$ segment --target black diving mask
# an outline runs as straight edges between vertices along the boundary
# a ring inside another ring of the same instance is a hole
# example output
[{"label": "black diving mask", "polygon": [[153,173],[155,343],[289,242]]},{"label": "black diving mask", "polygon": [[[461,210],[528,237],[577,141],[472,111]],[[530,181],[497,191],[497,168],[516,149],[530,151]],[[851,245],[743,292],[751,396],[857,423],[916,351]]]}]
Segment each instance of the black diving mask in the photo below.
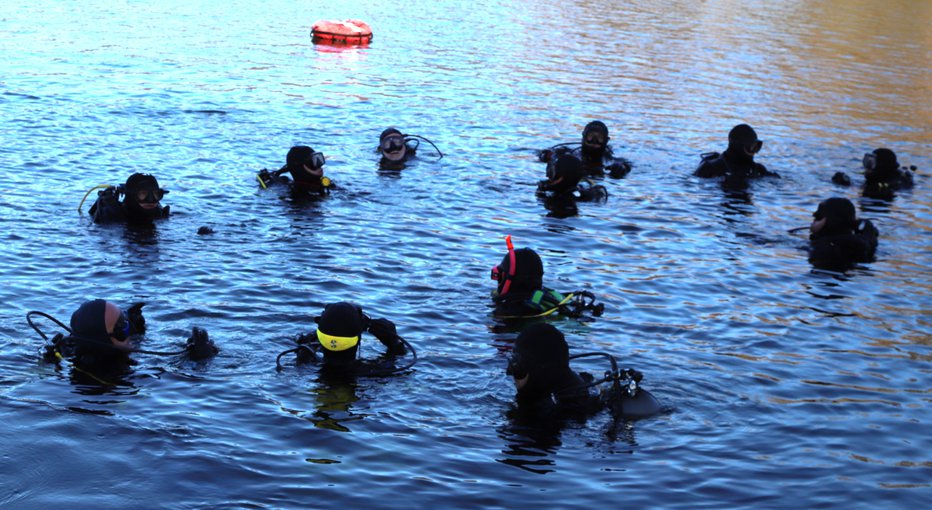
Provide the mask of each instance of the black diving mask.
[{"label": "black diving mask", "polygon": [[762,141],[756,140],[748,146],[744,147],[747,153],[752,155],[757,153],[761,150],[762,146]]},{"label": "black diving mask", "polygon": [[509,359],[506,371],[506,375],[509,375],[516,379],[522,379],[528,376],[528,372],[520,355],[513,353]]},{"label": "black diving mask", "polygon": [[121,311],[121,313],[117,321],[114,326],[113,331],[110,335],[111,336],[119,341],[125,341],[129,337],[130,329],[130,325],[124,312]]},{"label": "black diving mask", "polygon": [[383,153],[395,153],[400,151],[404,148],[405,142],[403,135],[391,135],[384,138],[380,143],[380,147]]},{"label": "black diving mask", "polygon": [[600,131],[595,130],[587,133],[584,139],[584,143],[588,145],[599,146],[603,146],[607,144],[609,138],[607,134]]},{"label": "black diving mask", "polygon": [[863,155],[862,164],[866,171],[872,171],[876,168],[877,158],[875,154],[871,153],[867,153]]},{"label": "black diving mask", "polygon": [[312,152],[308,158],[303,164],[314,169],[318,169],[323,167],[326,162],[324,154],[320,152]]},{"label": "black diving mask", "polygon": [[157,188],[155,189],[143,189],[136,191],[135,198],[138,203],[159,203],[167,191],[162,189]]}]

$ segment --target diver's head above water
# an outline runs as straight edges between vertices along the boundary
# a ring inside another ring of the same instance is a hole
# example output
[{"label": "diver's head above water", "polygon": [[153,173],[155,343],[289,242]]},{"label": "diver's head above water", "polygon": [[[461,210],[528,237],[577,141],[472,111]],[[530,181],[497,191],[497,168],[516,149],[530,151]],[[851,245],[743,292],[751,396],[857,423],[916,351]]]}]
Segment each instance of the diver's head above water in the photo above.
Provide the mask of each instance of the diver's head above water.
[{"label": "diver's head above water", "polygon": [[536,397],[549,395],[557,389],[557,383],[569,369],[569,351],[564,335],[552,325],[545,323],[538,323],[525,328],[519,335],[515,342],[506,373],[512,377],[519,396],[528,397]]},{"label": "diver's head above water", "polygon": [[758,138],[755,130],[750,126],[746,124],[740,124],[733,127],[728,134],[728,153],[734,158],[740,160],[753,160],[754,155],[758,153],[762,147],[762,142]]},{"label": "diver's head above water", "polygon": [[575,191],[584,175],[583,165],[579,158],[571,154],[564,154],[548,164],[548,180],[538,187],[543,190],[551,190],[559,194],[569,192]]},{"label": "diver's head above water", "polygon": [[131,330],[129,321],[125,313],[116,305],[101,299],[95,299],[83,303],[71,316],[70,324],[72,331],[72,336],[76,341],[76,355],[80,357],[89,355],[94,357],[97,362],[103,361],[117,357],[122,353],[127,353],[134,350],[128,338]]},{"label": "diver's head above water", "polygon": [[350,362],[356,358],[361,336],[369,327],[369,318],[364,313],[361,307],[355,304],[346,302],[328,304],[321,315],[315,318],[318,327],[316,333],[317,339],[322,348],[325,360]]},{"label": "diver's head above water", "polygon": [[604,153],[610,140],[608,128],[602,121],[592,121],[585,126],[582,135],[582,153],[588,157],[600,156]]},{"label": "diver's head above water", "polygon": [[497,294],[501,297],[512,294],[526,294],[542,288],[543,284],[542,279],[544,273],[542,261],[537,253],[529,248],[523,248],[516,250],[510,250],[503,258],[501,263],[492,269],[492,278],[498,281]]},{"label": "diver's head above water", "polygon": [[868,182],[883,182],[894,178],[898,176],[900,167],[896,154],[892,150],[885,148],[879,148],[869,153],[865,154],[862,160],[862,164],[865,172],[865,180]]},{"label": "diver's head above water", "polygon": [[810,239],[854,232],[857,227],[858,221],[856,217],[856,210],[852,202],[848,199],[835,197],[822,201],[813,215],[814,219],[810,227]]},{"label": "diver's head above water", "polygon": [[379,141],[379,146],[378,150],[384,160],[392,162],[399,162],[404,160],[408,151],[404,134],[396,128],[392,127],[386,129],[380,134]]},{"label": "diver's head above water", "polygon": [[324,173],[323,168],[326,162],[326,160],[323,153],[317,152],[309,146],[294,146],[288,152],[286,158],[286,166],[296,184],[312,185],[319,186]]},{"label": "diver's head above water", "polygon": [[157,180],[152,174],[133,173],[127,180],[123,188],[125,193],[124,206],[128,218],[132,221],[149,221],[163,216],[163,212],[160,201],[167,191],[160,188]]}]

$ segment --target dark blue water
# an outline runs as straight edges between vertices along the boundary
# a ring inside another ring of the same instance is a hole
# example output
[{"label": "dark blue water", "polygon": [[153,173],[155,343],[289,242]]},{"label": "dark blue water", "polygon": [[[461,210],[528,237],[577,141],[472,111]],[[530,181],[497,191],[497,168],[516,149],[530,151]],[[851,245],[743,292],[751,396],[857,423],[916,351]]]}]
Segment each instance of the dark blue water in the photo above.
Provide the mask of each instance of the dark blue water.
[{"label": "dark blue water", "polygon": [[[932,136],[929,5],[923,2],[638,2],[345,2],[56,2],[5,5],[0,20],[0,163],[4,173],[0,209],[0,507],[70,507],[265,508],[576,507],[651,508],[910,507],[929,500],[932,475],[929,398],[932,353],[930,147]],[[610,351],[646,374],[645,384],[670,410],[657,418],[613,425],[606,414],[556,430],[521,428],[507,418],[514,390],[503,369],[513,333],[501,332],[488,312],[488,269],[505,254],[505,234],[543,254],[548,285],[562,290],[589,289],[606,304],[606,314],[593,321],[557,320],[573,352]],[[78,385],[71,370],[38,363],[41,342],[24,321],[27,310],[43,310],[65,320],[81,302],[94,296],[125,304],[145,300],[150,329],[142,344],[150,350],[175,350],[195,324],[205,327],[224,350],[206,364],[143,355],[119,386]],[[373,315],[391,318],[422,358],[410,374],[341,384],[320,381],[314,368],[275,370],[275,358],[329,301],[357,300]],[[575,139],[592,118],[607,122],[615,149],[636,165],[628,178],[603,182],[611,195],[605,204],[580,204],[576,216],[555,218],[532,193],[543,172],[531,150]],[[806,238],[786,231],[807,224],[818,202],[830,196],[850,197],[882,233],[877,260],[840,275],[812,272],[803,249]],[[151,234],[93,225],[75,210],[85,191],[96,184],[121,182],[135,171],[153,172],[167,189],[174,216]],[[759,160],[783,176],[735,196],[690,176],[702,152],[723,149],[726,131],[741,121],[754,125],[765,144]],[[341,188],[324,201],[304,204],[255,184],[255,171],[281,166],[288,146],[306,143],[328,155],[327,172]],[[917,186],[887,202],[860,199],[858,187],[838,188],[828,180],[836,170],[859,176],[860,155],[883,145],[919,168]],[[438,162],[424,156],[398,175],[378,173],[374,150],[379,132],[390,124],[434,140],[447,156]],[[315,19],[348,17],[370,21],[376,38],[366,49],[336,50],[311,46],[307,31]]]}]

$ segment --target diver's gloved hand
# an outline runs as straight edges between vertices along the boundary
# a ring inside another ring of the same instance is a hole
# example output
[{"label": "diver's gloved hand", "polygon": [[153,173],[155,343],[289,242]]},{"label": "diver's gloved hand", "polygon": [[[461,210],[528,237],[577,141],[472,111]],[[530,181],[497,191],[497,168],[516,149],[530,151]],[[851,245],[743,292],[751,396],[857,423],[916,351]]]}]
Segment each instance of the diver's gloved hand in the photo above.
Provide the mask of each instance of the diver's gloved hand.
[{"label": "diver's gloved hand", "polygon": [[303,334],[299,334],[294,338],[297,344],[302,345],[309,345],[317,340],[316,331],[309,333]]},{"label": "diver's gloved hand", "polygon": [[98,196],[105,200],[119,201],[119,196],[122,192],[122,185],[120,186],[109,186],[98,192]]},{"label": "diver's gloved hand", "polygon": [[126,312],[127,317],[130,327],[130,335],[140,334],[145,333],[146,327],[146,321],[142,314],[142,309],[145,304],[144,302],[137,302],[128,308]]},{"label": "diver's gloved hand", "polygon": [[273,175],[267,169],[263,168],[257,175],[257,179],[262,187],[266,187],[273,182]]},{"label": "diver's gloved hand", "polygon": [[844,172],[838,171],[832,176],[831,181],[835,184],[839,185],[848,186],[851,184],[851,180]]},{"label": "diver's gloved hand", "polygon": [[623,162],[615,162],[605,167],[608,172],[611,176],[616,178],[623,177],[629,173],[631,169],[630,165]]},{"label": "diver's gloved hand", "polygon": [[388,319],[381,318],[379,319],[371,319],[368,331],[374,335],[379,341],[389,349],[389,353],[400,355],[405,354],[406,350],[404,345],[397,333],[395,325]]},{"label": "diver's gloved hand", "polygon": [[192,329],[191,335],[188,339],[188,343],[201,343],[209,341],[208,333],[205,329],[195,326]]},{"label": "diver's gloved hand", "polygon": [[206,359],[216,354],[220,351],[210,339],[206,330],[195,326],[192,330],[191,336],[188,339],[186,345],[187,354],[190,359],[196,361]]},{"label": "diver's gloved hand", "polygon": [[297,354],[297,363],[300,364],[308,363],[317,360],[318,356],[314,349],[314,347],[317,341],[316,331],[308,333],[299,334],[293,338],[298,345]]},{"label": "diver's gloved hand", "polygon": [[862,235],[875,239],[879,236],[879,232],[870,220],[865,219],[860,221],[856,230],[857,234]]},{"label": "diver's gloved hand", "polygon": [[42,353],[43,361],[46,363],[58,363],[59,359],[59,354],[61,353],[62,347],[65,341],[65,337],[62,333],[58,333],[51,339],[50,344],[45,345]]}]

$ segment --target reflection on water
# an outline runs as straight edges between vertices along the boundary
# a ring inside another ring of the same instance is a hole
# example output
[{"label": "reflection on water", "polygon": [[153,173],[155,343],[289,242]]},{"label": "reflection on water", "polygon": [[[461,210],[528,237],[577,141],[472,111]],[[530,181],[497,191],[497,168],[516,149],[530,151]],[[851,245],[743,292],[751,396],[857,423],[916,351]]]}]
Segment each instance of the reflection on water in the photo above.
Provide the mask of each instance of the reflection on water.
[{"label": "reflection on water", "polygon": [[356,393],[356,381],[331,376],[327,377],[322,375],[318,380],[318,386],[312,390],[316,403],[313,415],[310,419],[315,426],[339,432],[350,432],[348,423],[362,419],[366,416],[352,413],[351,405],[358,400]]},{"label": "reflection on water", "polygon": [[537,474],[545,474],[554,472],[554,461],[552,457],[561,446],[560,435],[563,425],[555,421],[540,423],[522,423],[521,416],[516,416],[517,410],[513,408],[507,415],[508,423],[497,430],[500,438],[505,442],[505,447],[501,453],[505,457],[496,461]]}]

